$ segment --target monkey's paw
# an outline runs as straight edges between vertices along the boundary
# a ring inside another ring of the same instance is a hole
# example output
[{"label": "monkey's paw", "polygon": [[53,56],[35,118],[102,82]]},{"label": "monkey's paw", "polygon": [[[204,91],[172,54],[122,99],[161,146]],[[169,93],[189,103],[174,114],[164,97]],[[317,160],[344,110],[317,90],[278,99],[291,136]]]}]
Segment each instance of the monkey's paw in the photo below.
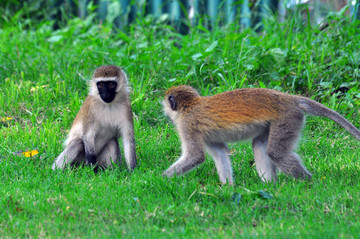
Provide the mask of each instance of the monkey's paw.
[{"label": "monkey's paw", "polygon": [[51,168],[53,168],[51,169],[55,171],[56,169],[56,164],[54,162]]},{"label": "monkey's paw", "polygon": [[174,173],[174,171],[172,170],[166,170],[162,175],[164,176],[162,177],[167,177],[168,178],[173,177]]},{"label": "monkey's paw", "polygon": [[51,170],[55,170],[54,171],[58,169],[63,169],[63,165],[57,162],[54,162],[51,168],[53,169]]}]

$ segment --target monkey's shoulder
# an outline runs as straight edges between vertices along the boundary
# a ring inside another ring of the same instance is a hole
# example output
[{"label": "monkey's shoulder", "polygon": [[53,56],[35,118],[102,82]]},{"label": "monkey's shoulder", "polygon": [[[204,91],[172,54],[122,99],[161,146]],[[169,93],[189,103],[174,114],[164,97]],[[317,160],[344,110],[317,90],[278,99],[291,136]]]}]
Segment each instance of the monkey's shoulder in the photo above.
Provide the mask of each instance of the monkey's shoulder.
[{"label": "monkey's shoulder", "polygon": [[78,113],[75,119],[74,123],[78,120],[85,118],[89,118],[92,112],[92,108],[94,108],[95,102],[95,97],[88,95],[85,100]]}]

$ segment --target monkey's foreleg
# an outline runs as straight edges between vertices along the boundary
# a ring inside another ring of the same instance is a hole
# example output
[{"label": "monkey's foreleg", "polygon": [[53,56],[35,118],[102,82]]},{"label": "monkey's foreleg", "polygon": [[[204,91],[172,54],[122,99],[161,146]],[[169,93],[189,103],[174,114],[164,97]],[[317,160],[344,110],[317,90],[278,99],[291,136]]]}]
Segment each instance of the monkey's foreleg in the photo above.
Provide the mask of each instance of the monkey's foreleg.
[{"label": "monkey's foreleg", "polygon": [[219,177],[220,181],[224,184],[228,182],[231,185],[233,185],[233,180],[232,173],[231,162],[229,158],[229,153],[228,155],[229,150],[225,143],[217,143],[213,142],[213,143],[206,144],[206,148],[207,152],[211,155],[215,163]]},{"label": "monkey's foreleg", "polygon": [[119,165],[121,164],[121,156],[119,144],[117,138],[113,138],[107,143],[99,154],[98,159],[98,165],[104,168],[108,168],[108,167],[112,166],[113,163],[115,163]]},{"label": "monkey's foreleg", "polygon": [[182,147],[182,156],[168,169],[163,173],[164,176],[171,177],[175,174],[180,175],[185,173],[193,169],[197,166],[205,161],[204,145],[203,138],[199,135],[193,134],[191,135],[181,135]]},{"label": "monkey's foreleg", "polygon": [[205,156],[204,154],[202,155],[195,156],[185,155],[180,157],[177,162],[176,162],[168,169],[163,173],[163,175],[168,177],[172,177],[174,174],[179,175],[183,174],[193,169],[205,161]]},{"label": "monkey's foreleg", "polygon": [[52,168],[53,170],[58,169],[62,169],[67,165],[73,163],[77,159],[80,154],[83,154],[84,150],[84,146],[82,141],[81,139],[77,139],[72,141],[66,146],[64,151],[56,158],[52,166]]},{"label": "monkey's foreleg", "polygon": [[203,144],[199,144],[200,140],[200,139],[197,141],[195,140],[191,142],[183,142],[182,156],[168,169],[164,172],[163,176],[172,177],[176,172],[176,175],[180,175],[185,173],[193,169],[197,166],[205,161],[205,154],[203,150],[204,147]]},{"label": "monkey's foreleg", "polygon": [[276,170],[276,166],[272,161],[266,151],[266,149],[268,142],[267,137],[268,139],[268,133],[261,135],[254,139],[252,143],[252,144],[254,155],[256,169],[258,173],[259,176],[263,182],[276,181],[276,177],[277,175]]},{"label": "monkey's foreleg", "polygon": [[132,121],[131,124],[123,130],[123,134],[122,138],[123,142],[124,152],[125,159],[129,170],[133,170],[136,166],[137,165],[136,152],[135,139],[134,135],[134,131]]}]

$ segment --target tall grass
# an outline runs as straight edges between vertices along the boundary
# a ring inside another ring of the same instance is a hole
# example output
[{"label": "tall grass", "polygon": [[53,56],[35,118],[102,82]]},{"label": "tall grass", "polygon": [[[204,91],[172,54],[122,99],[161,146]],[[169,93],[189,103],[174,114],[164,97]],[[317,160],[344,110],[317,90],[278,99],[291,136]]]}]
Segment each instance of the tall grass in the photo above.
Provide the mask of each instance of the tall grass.
[{"label": "tall grass", "polygon": [[[255,173],[251,144],[230,144],[236,186],[221,186],[213,163],[211,159],[185,176],[165,179],[160,174],[180,156],[180,143],[171,122],[163,115],[160,102],[166,89],[173,85],[190,84],[205,96],[241,87],[266,87],[311,97],[338,111],[359,127],[360,100],[359,87],[359,31],[356,24],[351,24],[346,17],[336,15],[325,18],[326,28],[310,25],[303,25],[299,18],[290,17],[284,24],[270,18],[264,25],[264,32],[259,34],[251,30],[240,31],[236,24],[207,31],[200,25],[192,27],[190,35],[180,35],[171,27],[149,16],[138,20],[124,32],[114,29],[110,23],[98,24],[91,16],[84,20],[76,18],[68,21],[64,27],[54,31],[51,22],[33,23],[25,18],[8,17],[2,22],[0,52],[0,117],[11,117],[2,121],[0,128],[2,139],[0,143],[0,236],[5,237],[113,237],[117,236],[136,237],[259,237],[357,237],[360,232],[359,186],[360,174],[359,142],[334,123],[326,119],[309,118],[297,150],[314,176],[310,182],[294,180],[281,175],[277,184],[263,184]],[[105,63],[123,66],[130,80],[139,166],[131,174],[124,165],[96,174],[89,167],[54,173],[50,167],[53,160],[62,150],[62,144],[73,120],[88,92],[87,82],[95,68]],[[27,159],[21,152],[36,149],[40,153]],[[261,191],[269,192],[273,197],[264,196]]]}]

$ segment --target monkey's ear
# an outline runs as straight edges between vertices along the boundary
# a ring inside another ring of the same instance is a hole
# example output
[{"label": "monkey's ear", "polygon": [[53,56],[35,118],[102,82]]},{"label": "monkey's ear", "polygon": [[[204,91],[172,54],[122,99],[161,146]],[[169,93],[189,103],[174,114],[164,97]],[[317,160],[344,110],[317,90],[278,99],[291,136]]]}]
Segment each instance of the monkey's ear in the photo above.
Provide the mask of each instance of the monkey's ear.
[{"label": "monkey's ear", "polygon": [[172,109],[172,110],[176,111],[177,109],[177,102],[175,101],[175,97],[171,95],[168,97],[168,98],[170,105]]}]

